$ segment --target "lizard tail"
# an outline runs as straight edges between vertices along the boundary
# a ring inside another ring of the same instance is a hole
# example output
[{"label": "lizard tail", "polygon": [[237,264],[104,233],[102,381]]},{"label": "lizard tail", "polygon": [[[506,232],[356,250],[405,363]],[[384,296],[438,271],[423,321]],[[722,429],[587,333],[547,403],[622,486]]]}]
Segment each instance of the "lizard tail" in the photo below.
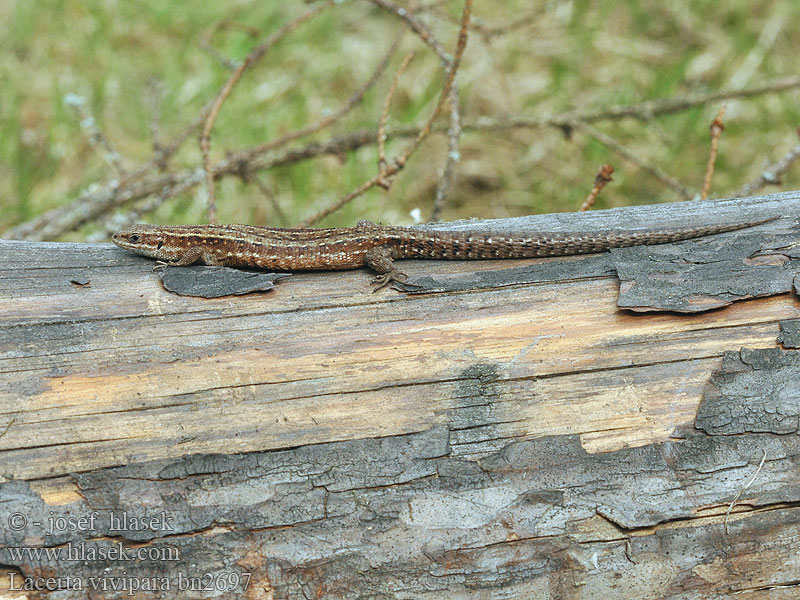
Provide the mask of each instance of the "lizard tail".
[{"label": "lizard tail", "polygon": [[544,257],[593,253],[629,246],[663,244],[753,227],[780,218],[773,217],[766,219],[728,224],[668,228],[656,230],[637,230],[584,232],[534,233],[526,236],[506,233],[488,234],[479,234],[435,232],[426,232],[426,239],[423,243],[412,234],[398,240],[402,258],[420,258],[461,260],[470,259],[498,259]]}]

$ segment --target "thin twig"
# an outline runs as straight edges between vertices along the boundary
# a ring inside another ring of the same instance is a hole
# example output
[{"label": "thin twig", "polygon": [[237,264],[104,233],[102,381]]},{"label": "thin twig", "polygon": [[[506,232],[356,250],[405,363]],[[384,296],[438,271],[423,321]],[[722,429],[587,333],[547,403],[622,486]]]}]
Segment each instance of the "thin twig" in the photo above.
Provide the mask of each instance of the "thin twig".
[{"label": "thin twig", "polygon": [[739,490],[728,507],[725,515],[724,524],[725,534],[728,535],[728,522],[730,514],[736,503],[741,496],[753,483],[760,472],[765,462],[767,455],[766,451],[762,448],[763,456],[757,469],[750,479],[743,488]]},{"label": "thin twig", "polygon": [[477,31],[479,31],[485,40],[510,33],[516,30],[530,25],[536,21],[541,15],[541,10],[537,10],[532,12],[507,23],[502,25],[488,25],[477,21],[473,24],[473,28]]},{"label": "thin twig", "polygon": [[[460,152],[459,147],[462,128],[461,123],[461,111],[457,83],[453,80],[450,95],[450,121],[448,129],[448,151],[442,176],[437,187],[437,192],[432,213],[432,220],[438,220],[444,205],[445,200],[451,188],[455,175],[455,167],[460,158]],[[453,61],[425,23],[418,19],[411,11],[399,6],[390,0],[370,0],[375,4],[404,20],[416,35],[435,52],[439,58],[446,75],[451,71]],[[468,34],[469,24],[463,29],[463,14],[459,36]]]},{"label": "thin twig", "polygon": [[289,221],[285,213],[281,207],[275,194],[262,180],[258,175],[250,174],[249,178],[246,181],[255,183],[256,186],[262,194],[269,202],[275,215],[276,215],[280,225],[287,225]]},{"label": "thin twig", "polygon": [[400,78],[408,66],[414,55],[413,53],[408,53],[399,66],[397,71],[394,76],[389,89],[385,97],[378,127],[377,141],[378,151],[378,166],[380,171],[384,171],[386,167],[385,148],[385,139],[386,141],[385,129],[391,102],[398,86]]},{"label": "thin twig", "polygon": [[91,146],[118,175],[124,175],[125,171],[121,156],[112,146],[108,139],[99,128],[95,119],[86,106],[86,98],[75,94],[67,94],[64,98],[64,102],[75,111],[80,121],[80,127],[84,132]]},{"label": "thin twig", "polygon": [[782,175],[784,175],[794,163],[800,160],[800,144],[797,144],[776,162],[767,166],[755,180],[744,185],[730,194],[730,197],[743,197],[752,195],[763,188],[768,185],[780,185]]},{"label": "thin twig", "polygon": [[354,92],[345,104],[336,111],[322,118],[316,123],[288,133],[279,138],[235,154],[233,159],[241,161],[250,161],[254,157],[278,148],[294,140],[311,135],[337,122],[353,109],[362,100],[369,89],[373,87],[385,70],[392,56],[398,47],[403,37],[402,32],[395,39],[368,79],[359,89]]},{"label": "thin twig", "polygon": [[334,4],[334,0],[330,0],[324,3],[314,6],[273,33],[251,51],[223,86],[214,101],[205,122],[200,139],[200,146],[203,158],[208,196],[208,221],[214,225],[217,221],[216,214],[216,202],[214,184],[214,174],[211,168],[210,149],[210,134],[222,105],[247,68],[254,64],[269,50],[282,39],[298,27]]},{"label": "thin twig", "polygon": [[614,171],[614,167],[610,164],[604,164],[599,169],[596,175],[593,187],[589,194],[580,208],[579,211],[585,211],[593,206],[600,192],[608,183],[612,181],[612,175]]},{"label": "thin twig", "polygon": [[561,128],[569,127],[575,121],[587,122],[619,120],[625,118],[631,118],[643,121],[648,121],[657,116],[679,112],[695,107],[733,98],[745,98],[800,88],[800,77],[785,77],[766,82],[760,85],[742,89],[728,89],[702,94],[688,94],[675,98],[645,101],[640,103],[593,109],[579,109],[557,115],[536,117],[511,117],[505,118],[485,117],[469,123],[469,129],[483,130],[517,128],[538,128],[550,126]]},{"label": "thin twig", "polygon": [[260,32],[254,27],[245,24],[224,20],[219,22],[201,37],[199,44],[201,48],[213,57],[225,68],[232,71],[238,68],[241,63],[226,56],[213,45],[211,40],[215,34],[222,30],[229,29],[237,29],[246,33],[253,38],[257,38]]},{"label": "thin twig", "polygon": [[4,429],[0,433],[0,438],[1,438],[6,435],[10,428],[15,422],[16,421],[16,417],[12,417],[9,422],[5,425]]},{"label": "thin twig", "polygon": [[393,14],[406,22],[414,33],[425,43],[434,50],[445,68],[449,68],[451,60],[443,46],[437,40],[429,28],[412,13],[407,8],[399,6],[390,0],[370,0],[375,4],[384,10]]},{"label": "thin twig", "polygon": [[471,14],[472,0],[465,0],[458,40],[452,61],[436,106],[430,117],[420,130],[415,139],[395,161],[401,169],[410,157],[431,132],[433,125],[440,115],[454,85],[455,77],[461,62],[468,38],[468,27]]},{"label": "thin twig", "polygon": [[440,115],[444,105],[449,96],[466,46],[468,26],[471,13],[472,0],[465,0],[458,40],[450,68],[434,110],[415,138],[400,155],[382,169],[371,179],[366,181],[349,193],[303,222],[301,226],[307,226],[317,222],[343,206],[376,185],[390,184],[393,179],[404,167],[410,157],[428,136],[431,132],[433,124]]},{"label": "thin twig", "polygon": [[163,92],[163,82],[154,76],[148,79],[147,87],[148,107],[150,114],[149,127],[154,154],[158,154],[161,144],[161,123]]},{"label": "thin twig", "polygon": [[692,198],[693,194],[679,181],[662,170],[658,167],[645,162],[635,154],[626,148],[616,140],[592,126],[586,123],[578,122],[574,122],[570,125],[576,129],[583,131],[643,170],[666,186],[672,189],[677,193],[685,200]]},{"label": "thin twig", "polygon": [[[181,182],[193,179],[194,169],[159,173],[205,121],[212,105],[210,101],[199,112],[171,141],[161,146],[160,152],[119,179],[89,185],[69,202],[4,231],[2,237],[10,239],[52,240],[121,207],[132,204]],[[644,120],[658,115],[669,114],[722,99],[751,97],[800,88],[800,77],[771,80],[747,89],[722,91],[708,94],[639,103],[602,109],[580,110],[536,118],[522,117],[487,117],[463,123],[464,131],[492,131],[512,128],[571,127],[577,115],[582,122],[615,119],[629,117]],[[237,151],[213,166],[215,177],[241,174],[243,160],[247,168],[254,172],[280,165],[291,164],[325,155],[339,155],[376,143],[376,131],[361,130],[333,138],[324,142],[313,142],[275,154],[272,147],[257,146]],[[731,196],[746,196],[777,180],[800,156],[800,145],[776,163],[768,167],[759,179],[735,191]],[[415,137],[421,132],[419,126],[387,130],[388,139]],[[678,183],[683,190],[681,197],[693,196]]]},{"label": "thin twig", "polygon": [[431,216],[431,221],[436,221],[440,220],[446,199],[453,185],[456,171],[455,166],[460,160],[460,151],[459,147],[461,134],[462,130],[459,104],[456,100],[458,94],[457,90],[454,86],[451,90],[451,100],[450,123],[448,130],[448,150],[444,168],[438,186]]},{"label": "thin twig", "polygon": [[710,127],[711,137],[711,145],[710,152],[705,174],[703,185],[700,196],[700,200],[705,200],[708,196],[710,190],[718,148],[719,140],[724,129],[724,124],[723,120],[725,112],[724,104],[719,110],[715,118],[712,122]]},{"label": "thin twig", "polygon": [[[489,42],[492,38],[504,35],[525,27],[535,22],[537,18],[541,16],[542,10],[540,9],[529,13],[502,25],[495,25],[489,24],[479,17],[473,17],[470,24],[470,29],[480,35],[485,42]],[[442,9],[442,3],[433,2],[426,5],[420,5],[418,9],[420,13],[424,12],[452,23],[458,23],[458,19],[450,15],[447,11]]]}]

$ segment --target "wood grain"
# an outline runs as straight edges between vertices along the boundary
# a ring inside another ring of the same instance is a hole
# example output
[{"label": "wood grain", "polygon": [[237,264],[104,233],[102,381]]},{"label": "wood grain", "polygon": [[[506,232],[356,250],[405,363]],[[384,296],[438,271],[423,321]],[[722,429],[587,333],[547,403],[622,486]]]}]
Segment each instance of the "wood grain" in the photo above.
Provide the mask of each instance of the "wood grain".
[{"label": "wood grain", "polygon": [[[498,593],[543,598],[614,596],[689,598],[759,590],[800,580],[798,521],[800,441],[777,426],[759,431],[756,422],[775,423],[775,411],[796,409],[796,380],[745,414],[750,428],[731,435],[719,419],[739,401],[734,387],[706,407],[710,425],[696,431],[693,423],[710,381],[722,382],[722,357],[740,349],[775,351],[779,334],[790,340],[800,309],[790,285],[798,270],[796,221],[788,218],[759,234],[772,243],[768,276],[782,286],[764,286],[756,264],[737,259],[743,274],[721,309],[685,314],[658,312],[642,314],[619,308],[615,260],[624,261],[629,284],[645,285],[636,265],[666,251],[542,260],[402,263],[409,275],[481,283],[432,294],[371,293],[367,271],[294,274],[266,293],[207,299],[178,296],[164,290],[150,262],[110,246],[0,241],[0,469],[0,522],[16,511],[33,517],[115,510],[139,515],[168,511],[176,528],[170,532],[65,532],[47,535],[33,527],[0,535],[0,561],[27,575],[43,572],[100,575],[100,562],[12,560],[4,546],[130,543],[181,547],[183,571],[253,572],[250,597],[344,597],[353,589],[366,596],[484,598]],[[589,213],[584,224],[602,229],[643,223],[666,224],[713,212],[734,220],[777,213],[800,214],[800,193],[718,203],[697,203]],[[713,251],[692,254],[693,242],[683,242],[668,260],[704,260],[698,294],[708,294],[709,271],[722,283],[731,262],[715,261]],[[721,526],[727,504],[755,471],[762,449],[768,456],[763,472],[735,508],[728,537]],[[581,229],[581,216],[557,215],[509,224],[551,230]],[[176,574],[177,566],[157,561],[111,564],[112,572]],[[772,372],[769,382],[789,378],[796,367]],[[760,543],[770,560],[754,559]],[[522,270],[524,284],[509,278]],[[694,285],[684,273],[680,286]]]}]

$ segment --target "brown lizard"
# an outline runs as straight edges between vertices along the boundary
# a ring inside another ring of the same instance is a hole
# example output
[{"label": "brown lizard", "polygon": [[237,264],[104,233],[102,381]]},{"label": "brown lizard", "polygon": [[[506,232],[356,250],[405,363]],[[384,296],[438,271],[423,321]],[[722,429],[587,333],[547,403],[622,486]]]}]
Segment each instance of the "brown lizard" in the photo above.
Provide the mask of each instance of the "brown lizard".
[{"label": "brown lizard", "polygon": [[199,263],[222,266],[267,269],[280,271],[353,269],[368,266],[378,273],[375,282],[378,289],[394,281],[404,282],[407,276],[397,269],[393,261],[399,259],[508,259],[583,254],[630,246],[668,243],[751,227],[778,217],[755,221],[646,230],[513,234],[505,233],[450,233],[403,227],[381,226],[364,220],[353,228],[317,229],[288,229],[235,225],[162,226],[158,225],[135,225],[114,233],[112,240],[120,247],[177,266]]}]

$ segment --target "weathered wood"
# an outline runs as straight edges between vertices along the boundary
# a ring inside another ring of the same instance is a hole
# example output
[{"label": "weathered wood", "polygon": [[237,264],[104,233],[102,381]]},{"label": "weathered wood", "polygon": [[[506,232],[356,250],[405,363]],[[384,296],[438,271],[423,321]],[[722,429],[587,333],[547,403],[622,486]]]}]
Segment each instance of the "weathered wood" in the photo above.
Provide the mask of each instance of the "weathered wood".
[{"label": "weathered wood", "polygon": [[[428,295],[372,294],[366,271],[295,274],[265,294],[209,299],[178,296],[165,291],[150,262],[107,245],[0,242],[0,475],[0,563],[16,568],[17,585],[22,574],[105,578],[98,585],[163,577],[171,589],[142,597],[406,598],[569,597],[719,598],[736,591],[756,592],[800,581],[800,491],[796,331],[800,304],[790,288],[800,269],[796,218],[786,218],[759,228],[666,246],[623,250],[601,255],[548,260],[403,263],[409,274],[448,291]],[[758,217],[800,214],[800,192],[752,199],[672,205],[531,218],[487,226],[549,230],[644,227]],[[181,561],[13,556],[7,546],[66,548],[178,548]],[[201,576],[252,573],[249,590],[177,592],[181,578]],[[47,532],[50,518],[96,514],[94,526]],[[110,516],[153,517],[162,527],[112,529]],[[732,510],[728,534],[722,524],[728,505],[753,476],[763,455],[765,464]],[[686,310],[640,314],[617,307],[618,270],[624,277],[619,303],[640,310]],[[17,512],[28,520],[19,530],[5,526]],[[105,590],[93,597],[125,597],[126,592]],[[53,598],[87,597],[71,590]]]},{"label": "weathered wood", "polygon": [[778,340],[785,348],[800,348],[800,319],[782,321],[780,325],[781,327],[781,332]]}]

